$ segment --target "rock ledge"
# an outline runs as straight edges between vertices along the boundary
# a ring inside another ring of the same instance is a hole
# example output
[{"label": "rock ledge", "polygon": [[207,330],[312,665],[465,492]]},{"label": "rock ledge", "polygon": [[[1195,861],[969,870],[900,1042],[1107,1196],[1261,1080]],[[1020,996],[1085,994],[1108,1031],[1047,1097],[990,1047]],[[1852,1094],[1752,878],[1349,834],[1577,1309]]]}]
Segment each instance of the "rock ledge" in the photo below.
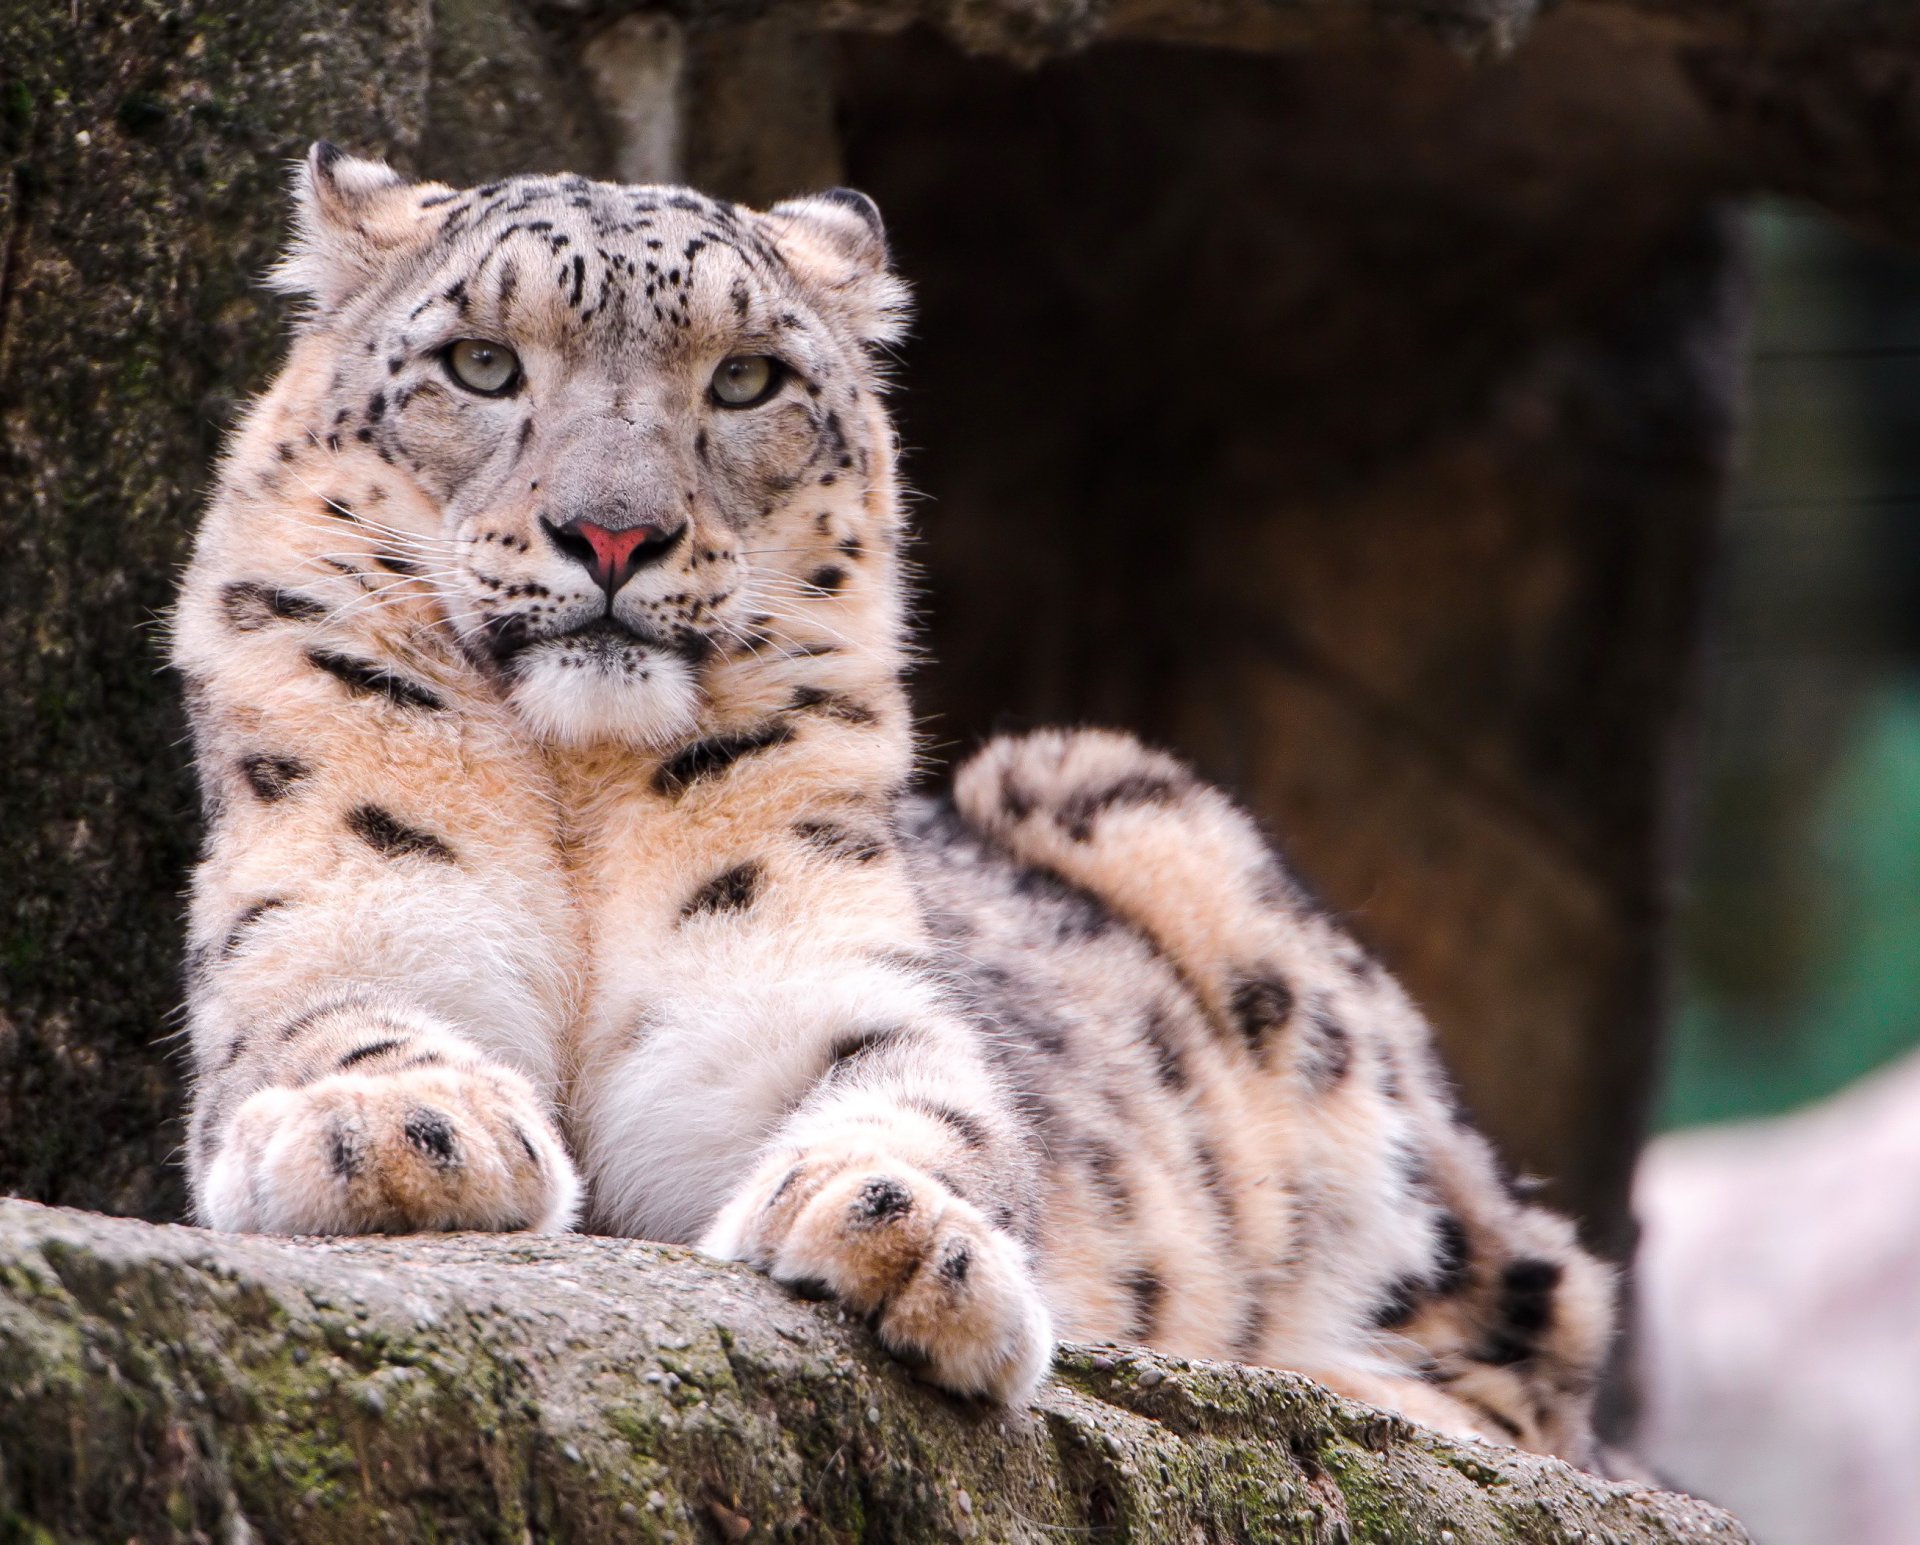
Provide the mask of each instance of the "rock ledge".
[{"label": "rock ledge", "polygon": [[1132,1541],[1563,1542],[1745,1541],[1731,1518],[1694,1500],[1595,1480],[1560,1464],[1491,1447],[1451,1444],[1286,1374],[1109,1349],[1067,1346],[1035,1407],[1014,1415],[967,1406],[921,1387],[831,1307],[800,1302],[745,1270],[713,1267],[680,1250],[602,1238],[462,1235],[384,1240],[289,1241],[230,1236],[0,1200],[0,1540],[257,1539],[991,1540],[1087,1537]]}]

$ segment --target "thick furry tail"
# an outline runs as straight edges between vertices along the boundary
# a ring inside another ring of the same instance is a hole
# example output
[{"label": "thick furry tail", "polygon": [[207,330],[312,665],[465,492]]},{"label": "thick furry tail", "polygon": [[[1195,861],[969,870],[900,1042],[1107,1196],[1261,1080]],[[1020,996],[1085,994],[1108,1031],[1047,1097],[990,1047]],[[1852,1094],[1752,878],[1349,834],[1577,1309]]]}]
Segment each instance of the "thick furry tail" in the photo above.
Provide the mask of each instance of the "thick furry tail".
[{"label": "thick furry tail", "polygon": [[1587,1463],[1591,1456],[1590,1414],[1593,1386],[1611,1334],[1614,1288],[1608,1270],[1580,1248],[1570,1222],[1523,1199],[1484,1138],[1465,1124],[1424,1019],[1397,984],[1311,897],[1251,816],[1177,760],[1116,732],[1050,731],[992,741],[959,771],[955,799],[967,822],[1025,864],[1049,870],[1088,892],[1152,940],[1180,974],[1222,1034],[1286,1052],[1265,1062],[1307,1085],[1358,1067],[1396,1114],[1409,1196],[1403,1227],[1430,1235],[1423,1268],[1392,1279],[1370,1311],[1378,1348],[1397,1366],[1464,1408],[1477,1428],[1516,1444]]}]

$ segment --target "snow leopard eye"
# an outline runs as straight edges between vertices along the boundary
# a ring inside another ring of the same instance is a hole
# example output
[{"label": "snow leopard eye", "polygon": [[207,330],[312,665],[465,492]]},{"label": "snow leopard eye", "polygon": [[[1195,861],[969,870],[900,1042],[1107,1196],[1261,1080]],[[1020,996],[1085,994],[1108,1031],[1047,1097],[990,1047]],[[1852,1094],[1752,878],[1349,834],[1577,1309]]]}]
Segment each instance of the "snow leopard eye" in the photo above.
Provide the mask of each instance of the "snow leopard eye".
[{"label": "snow leopard eye", "polygon": [[517,385],[520,377],[520,362],[514,352],[503,345],[479,339],[461,339],[452,344],[445,353],[446,368],[458,383],[477,393],[493,396],[504,395]]},{"label": "snow leopard eye", "polygon": [[711,396],[718,405],[730,408],[747,408],[760,405],[771,397],[786,376],[786,366],[771,356],[742,355],[727,358],[715,369],[710,386]]}]

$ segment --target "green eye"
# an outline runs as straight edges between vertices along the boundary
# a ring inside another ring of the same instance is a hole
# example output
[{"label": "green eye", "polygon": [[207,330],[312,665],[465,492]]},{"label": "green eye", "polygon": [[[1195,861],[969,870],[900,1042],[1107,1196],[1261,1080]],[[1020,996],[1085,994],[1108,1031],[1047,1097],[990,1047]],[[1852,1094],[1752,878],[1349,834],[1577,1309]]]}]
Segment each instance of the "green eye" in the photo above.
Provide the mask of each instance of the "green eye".
[{"label": "green eye", "polygon": [[770,356],[743,355],[730,357],[717,367],[712,377],[710,390],[715,403],[730,408],[743,408],[756,406],[770,398],[784,379],[785,365]]},{"label": "green eye", "polygon": [[520,362],[514,352],[503,345],[476,339],[461,339],[450,346],[445,355],[447,369],[457,382],[471,390],[484,395],[503,395],[517,385],[520,375]]}]

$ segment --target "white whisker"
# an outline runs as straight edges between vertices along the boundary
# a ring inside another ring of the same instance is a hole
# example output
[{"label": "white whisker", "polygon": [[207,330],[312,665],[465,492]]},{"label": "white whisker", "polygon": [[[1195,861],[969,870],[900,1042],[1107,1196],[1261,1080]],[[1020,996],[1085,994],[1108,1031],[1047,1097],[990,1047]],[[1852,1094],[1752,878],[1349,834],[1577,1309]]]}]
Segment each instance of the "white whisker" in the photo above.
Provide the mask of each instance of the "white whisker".
[{"label": "white whisker", "polygon": [[803,636],[809,630],[816,630],[827,635],[828,640],[856,658],[883,660],[890,658],[890,651],[867,642],[854,639],[845,633],[821,623],[816,618],[784,614],[773,607],[761,607],[761,614],[767,616],[770,622],[783,626],[788,642],[799,646],[820,641]]},{"label": "white whisker", "polygon": [[[472,544],[464,539],[415,532],[391,525],[344,504],[323,492],[295,468],[288,468],[290,476],[324,505],[348,521],[396,541],[425,547],[440,547],[452,551],[462,550]],[[295,506],[288,512],[311,519],[310,513]],[[320,525],[330,527],[332,523],[321,521]]]}]

